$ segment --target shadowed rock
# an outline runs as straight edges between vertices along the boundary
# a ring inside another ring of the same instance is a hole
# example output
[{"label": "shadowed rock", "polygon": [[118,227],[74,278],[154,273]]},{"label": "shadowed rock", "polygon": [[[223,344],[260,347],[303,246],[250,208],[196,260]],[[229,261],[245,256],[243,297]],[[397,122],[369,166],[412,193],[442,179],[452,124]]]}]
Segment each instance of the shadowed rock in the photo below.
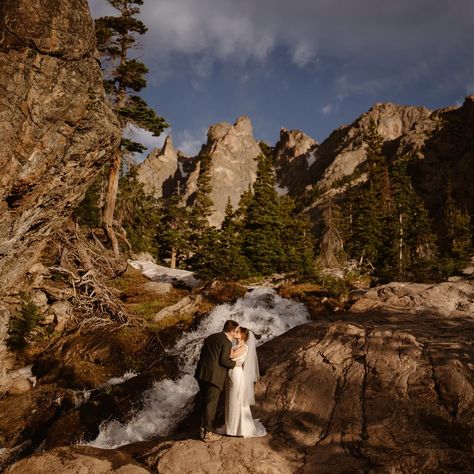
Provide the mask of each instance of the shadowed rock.
[{"label": "shadowed rock", "polygon": [[[173,439],[151,441],[120,448],[153,472],[172,473],[323,473],[329,474],[351,472],[472,473],[473,462],[474,395],[472,367],[474,360],[472,341],[474,334],[473,316],[467,313],[449,317],[439,311],[406,309],[397,312],[389,310],[338,314],[300,326],[262,346],[259,350],[262,377],[256,386],[257,405],[253,410],[254,416],[262,420],[269,432],[265,438],[247,439],[228,437],[210,444],[197,440],[197,420],[193,425],[183,423]],[[80,465],[80,459],[73,448],[68,453],[75,461],[74,467]],[[56,451],[42,455],[53,456]]]}]

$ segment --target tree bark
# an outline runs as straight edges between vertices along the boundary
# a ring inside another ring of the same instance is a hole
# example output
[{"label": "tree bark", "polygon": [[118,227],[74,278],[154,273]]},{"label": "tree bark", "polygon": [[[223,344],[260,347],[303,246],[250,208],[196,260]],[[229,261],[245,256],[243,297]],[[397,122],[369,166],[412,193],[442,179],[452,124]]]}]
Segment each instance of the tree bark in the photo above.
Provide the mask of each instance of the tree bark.
[{"label": "tree bark", "polygon": [[171,252],[171,258],[170,265],[170,269],[174,269],[176,268],[176,264],[177,250],[175,247],[172,247]]},{"label": "tree bark", "polygon": [[113,249],[114,255],[119,256],[119,250],[118,241],[113,228],[113,219],[115,208],[118,189],[120,167],[121,165],[121,157],[120,150],[116,150],[110,169],[108,179],[108,184],[102,218],[104,227]]}]

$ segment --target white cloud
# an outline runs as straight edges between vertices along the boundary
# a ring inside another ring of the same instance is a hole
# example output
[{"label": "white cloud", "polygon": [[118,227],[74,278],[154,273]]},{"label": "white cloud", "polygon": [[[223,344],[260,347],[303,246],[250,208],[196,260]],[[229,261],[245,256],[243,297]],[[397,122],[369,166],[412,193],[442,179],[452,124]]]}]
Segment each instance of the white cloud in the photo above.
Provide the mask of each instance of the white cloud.
[{"label": "white cloud", "polygon": [[299,42],[294,49],[292,58],[294,63],[298,66],[302,68],[306,66],[316,58],[316,52],[314,46],[306,42]]},{"label": "white cloud", "polygon": [[[298,67],[307,67],[316,57],[323,63],[337,62],[347,79],[335,93],[365,92],[373,87],[389,89],[395,84],[408,83],[414,79],[432,78],[436,67],[440,70],[454,58],[463,55],[469,62],[466,44],[471,40],[474,15],[474,2],[470,0],[412,0],[408,1],[352,0],[329,1],[325,0],[238,0],[147,0],[142,7],[142,17],[149,30],[143,39],[145,62],[165,72],[170,59],[179,54],[193,56],[192,69],[196,88],[208,77],[215,61],[263,61],[278,47],[285,47]],[[97,16],[107,11],[104,0],[89,0],[93,13]]]},{"label": "white cloud", "polygon": [[326,115],[330,114],[333,110],[333,108],[334,108],[332,104],[328,104],[321,108],[321,112],[325,115]]},{"label": "white cloud", "polygon": [[148,149],[142,154],[135,154],[135,157],[138,162],[141,162],[152,149],[157,148],[161,148],[163,145],[167,135],[171,132],[171,128],[167,129],[158,137],[153,136],[153,134],[134,125],[128,125],[125,129],[124,134],[125,138],[128,138],[139,143],[143,144]]},{"label": "white cloud", "polygon": [[177,143],[176,148],[188,156],[193,156],[197,155],[200,150],[202,145],[207,142],[207,130],[204,128],[196,131],[185,130],[177,134],[175,141]]}]

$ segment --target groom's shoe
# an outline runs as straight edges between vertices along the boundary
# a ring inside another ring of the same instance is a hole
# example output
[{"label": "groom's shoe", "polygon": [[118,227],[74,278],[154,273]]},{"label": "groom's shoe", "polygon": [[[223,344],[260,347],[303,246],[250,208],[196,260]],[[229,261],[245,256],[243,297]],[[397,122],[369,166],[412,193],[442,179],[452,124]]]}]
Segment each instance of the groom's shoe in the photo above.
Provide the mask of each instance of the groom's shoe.
[{"label": "groom's shoe", "polygon": [[204,428],[205,427],[201,427],[199,432],[199,436],[200,440],[204,441],[205,436],[206,432]]},{"label": "groom's shoe", "polygon": [[212,432],[205,432],[203,440],[205,442],[211,442],[216,441],[222,439],[222,436],[216,433]]}]

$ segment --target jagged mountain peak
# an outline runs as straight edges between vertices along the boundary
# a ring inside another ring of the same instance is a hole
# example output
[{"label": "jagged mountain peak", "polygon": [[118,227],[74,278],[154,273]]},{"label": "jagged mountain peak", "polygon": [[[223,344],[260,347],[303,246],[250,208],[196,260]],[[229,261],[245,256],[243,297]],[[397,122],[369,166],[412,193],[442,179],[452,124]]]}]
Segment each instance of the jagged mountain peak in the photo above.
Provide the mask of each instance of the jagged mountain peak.
[{"label": "jagged mountain peak", "polygon": [[277,154],[285,150],[291,150],[293,157],[299,156],[311,151],[314,147],[318,145],[318,142],[303,132],[299,130],[288,130],[283,127],[280,131],[280,139],[275,146]]},{"label": "jagged mountain peak", "polygon": [[169,193],[170,190],[164,187],[170,188],[172,182],[176,181],[176,176],[179,172],[178,159],[178,152],[174,147],[171,133],[166,138],[162,148],[155,148],[148,156],[138,168],[138,179],[143,183],[145,192],[153,195],[158,198]]},{"label": "jagged mountain peak", "polygon": [[228,122],[220,122],[216,124],[209,127],[208,134],[208,144],[209,146],[212,142],[221,140],[228,135],[234,136],[239,135],[253,136],[253,127],[250,118],[245,115],[239,117],[233,125]]},{"label": "jagged mountain peak", "polygon": [[[226,205],[229,198],[234,209],[236,208],[241,196],[254,182],[256,178],[257,163],[256,159],[261,152],[260,146],[253,135],[253,128],[250,118],[245,115],[238,118],[233,125],[227,122],[221,122],[210,127],[208,133],[208,142],[201,151],[200,156],[205,153],[211,156],[211,179],[212,191],[211,195],[214,205],[214,212],[209,218],[210,224],[219,227],[224,218]],[[189,175],[185,197],[190,200],[196,189],[196,184],[199,171],[198,165],[194,172]]]},{"label": "jagged mountain peak", "polygon": [[398,138],[412,129],[414,125],[430,117],[432,111],[425,107],[399,105],[389,102],[385,103],[376,103],[365,113],[360,116],[356,121],[356,125],[361,128],[367,128],[370,122],[374,120],[377,126],[378,133],[386,140],[393,140]]}]

